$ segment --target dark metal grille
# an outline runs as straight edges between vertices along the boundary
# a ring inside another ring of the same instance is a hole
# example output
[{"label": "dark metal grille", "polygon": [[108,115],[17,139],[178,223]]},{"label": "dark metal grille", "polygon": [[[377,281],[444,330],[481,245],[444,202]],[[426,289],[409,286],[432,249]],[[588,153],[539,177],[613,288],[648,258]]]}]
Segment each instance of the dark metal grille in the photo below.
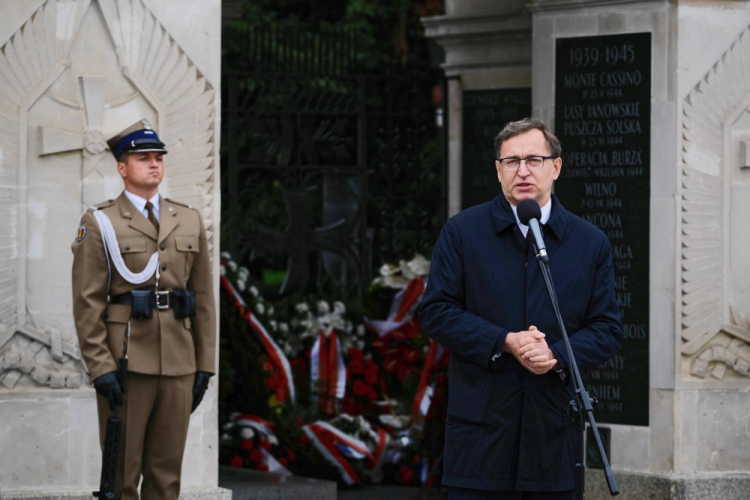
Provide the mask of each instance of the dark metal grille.
[{"label": "dark metal grille", "polygon": [[245,38],[239,70],[223,72],[223,140],[222,185],[224,194],[222,244],[239,262],[248,263],[256,275],[267,269],[287,270],[282,293],[325,287],[328,281],[344,293],[361,293],[370,281],[372,265],[407,257],[417,250],[429,254],[445,217],[444,132],[434,124],[436,109],[431,100],[433,86],[444,84],[440,75],[352,75],[356,53],[354,36],[273,30],[264,33],[257,29],[241,32]]}]

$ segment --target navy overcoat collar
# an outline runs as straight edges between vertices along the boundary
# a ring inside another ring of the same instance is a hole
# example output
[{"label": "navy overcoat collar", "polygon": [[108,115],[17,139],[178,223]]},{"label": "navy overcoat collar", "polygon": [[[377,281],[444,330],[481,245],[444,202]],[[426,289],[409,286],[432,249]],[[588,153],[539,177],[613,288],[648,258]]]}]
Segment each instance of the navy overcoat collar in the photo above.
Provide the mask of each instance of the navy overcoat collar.
[{"label": "navy overcoat collar", "polygon": [[[511,207],[505,196],[502,193],[495,197],[491,211],[492,223],[496,234],[516,224],[516,220]],[[550,228],[558,240],[562,240],[565,230],[566,224],[566,220],[568,213],[553,193],[552,196],[552,207],[550,217],[545,226]]]}]

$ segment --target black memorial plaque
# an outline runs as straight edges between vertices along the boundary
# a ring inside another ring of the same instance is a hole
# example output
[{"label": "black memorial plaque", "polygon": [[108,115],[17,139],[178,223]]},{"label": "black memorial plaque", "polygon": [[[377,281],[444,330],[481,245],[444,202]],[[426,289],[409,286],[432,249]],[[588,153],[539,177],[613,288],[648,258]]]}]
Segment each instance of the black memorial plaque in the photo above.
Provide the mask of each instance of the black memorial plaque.
[{"label": "black memorial plaque", "polygon": [[501,187],[495,170],[494,139],[506,123],[531,116],[531,88],[526,88],[512,89],[482,90],[464,91],[463,96],[463,147],[462,170],[462,207],[467,208],[491,200],[501,192]]},{"label": "black memorial plaque", "polygon": [[596,417],[599,422],[634,425],[649,425],[649,241],[650,159],[651,33],[630,34],[560,39],[556,41],[555,131],[562,144],[562,173],[555,186],[555,194],[567,209],[598,226],[610,238],[615,275],[615,289],[623,318],[624,334],[623,347],[616,356],[585,376],[584,381],[590,395],[599,398]]}]

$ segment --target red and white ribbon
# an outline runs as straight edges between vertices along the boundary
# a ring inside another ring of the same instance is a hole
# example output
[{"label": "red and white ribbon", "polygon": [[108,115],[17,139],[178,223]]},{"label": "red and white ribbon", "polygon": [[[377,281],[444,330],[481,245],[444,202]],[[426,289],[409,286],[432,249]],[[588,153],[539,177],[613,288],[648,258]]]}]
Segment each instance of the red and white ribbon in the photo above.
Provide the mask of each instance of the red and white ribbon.
[{"label": "red and white ribbon", "polygon": [[239,426],[250,427],[256,430],[268,440],[271,436],[275,437],[274,426],[272,423],[260,417],[250,414],[241,414],[235,418],[235,424]]},{"label": "red and white ribbon", "polygon": [[353,458],[366,458],[369,462],[370,467],[374,466],[377,462],[374,456],[369,450],[365,443],[354,437],[346,434],[324,421],[317,421],[303,427],[304,432],[327,461],[337,468],[343,480],[349,485],[359,482],[359,478],[345,456],[347,455]]},{"label": "red and white ribbon", "polygon": [[420,430],[423,429],[425,419],[431,405],[435,384],[430,382],[434,362],[443,355],[444,348],[431,339],[429,350],[420,377],[413,403],[411,413],[411,417],[414,427]]},{"label": "red and white ribbon", "polygon": [[387,320],[370,320],[366,322],[368,327],[374,330],[381,337],[394,330],[412,318],[422,298],[425,288],[425,283],[421,276],[417,275],[409,281],[408,285],[394,296]]},{"label": "red and white ribbon", "polygon": [[275,390],[276,399],[283,404],[288,395],[293,405],[295,402],[295,389],[292,374],[291,367],[286,356],[257,318],[253,314],[242,297],[226,276],[221,276],[220,281],[222,288],[228,293],[232,307],[240,312],[245,320],[257,334],[267,353],[270,361],[274,369],[273,371],[275,376],[283,379],[283,384],[279,384]]},{"label": "red and white ribbon", "polygon": [[328,414],[333,413],[335,406],[336,400],[344,397],[346,385],[346,369],[341,351],[340,341],[334,330],[327,336],[321,331],[313,346],[310,355],[310,379],[313,398],[317,397],[322,411]]},{"label": "red and white ribbon", "polygon": [[284,466],[269,452],[261,447],[261,452],[263,456],[263,462],[268,468],[268,473],[274,473],[280,475],[292,475],[291,471],[290,471]]}]

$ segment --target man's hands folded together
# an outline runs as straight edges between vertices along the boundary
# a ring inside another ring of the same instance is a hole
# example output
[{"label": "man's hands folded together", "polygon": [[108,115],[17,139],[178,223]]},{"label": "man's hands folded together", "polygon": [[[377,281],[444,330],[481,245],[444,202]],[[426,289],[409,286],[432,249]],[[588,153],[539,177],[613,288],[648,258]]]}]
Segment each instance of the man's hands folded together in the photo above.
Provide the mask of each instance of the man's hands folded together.
[{"label": "man's hands folded together", "polygon": [[503,351],[510,353],[528,370],[532,373],[539,375],[543,374],[556,367],[558,363],[556,357],[549,347],[545,339],[545,334],[532,325],[528,331],[510,332],[506,337],[503,347]]}]

